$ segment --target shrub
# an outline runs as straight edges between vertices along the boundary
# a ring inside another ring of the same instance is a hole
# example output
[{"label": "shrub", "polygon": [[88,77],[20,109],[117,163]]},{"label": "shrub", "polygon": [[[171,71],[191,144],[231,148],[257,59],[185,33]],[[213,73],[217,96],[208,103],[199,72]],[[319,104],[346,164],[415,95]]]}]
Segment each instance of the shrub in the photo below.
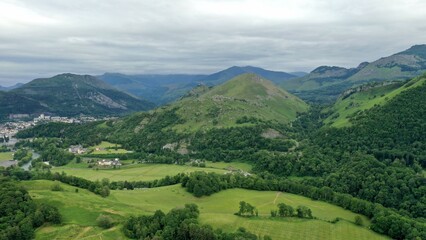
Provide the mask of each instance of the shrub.
[{"label": "shrub", "polygon": [[59,183],[54,183],[51,187],[51,191],[63,191],[63,189],[60,185]]},{"label": "shrub", "polygon": [[97,225],[102,228],[106,229],[111,228],[114,224],[113,220],[110,216],[101,214],[96,220]]},{"label": "shrub", "polygon": [[363,226],[363,222],[362,218],[358,215],[355,217],[355,224],[359,226]]}]

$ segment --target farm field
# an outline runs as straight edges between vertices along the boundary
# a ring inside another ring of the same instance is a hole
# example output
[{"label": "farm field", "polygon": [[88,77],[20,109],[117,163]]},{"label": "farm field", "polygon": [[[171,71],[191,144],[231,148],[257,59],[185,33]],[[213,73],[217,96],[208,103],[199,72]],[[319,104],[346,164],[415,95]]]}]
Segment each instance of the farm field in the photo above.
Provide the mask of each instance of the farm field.
[{"label": "farm field", "polygon": [[120,169],[102,169],[96,170],[96,168],[67,167],[67,166],[62,167],[58,167],[52,168],[52,172],[64,172],[68,175],[71,175],[91,180],[100,180],[107,177],[110,181],[149,181],[163,178],[167,176],[172,176],[176,175],[180,173],[188,173],[198,171],[212,172],[221,173],[225,173],[226,170],[214,168],[207,168],[195,167],[184,165],[156,164],[134,164],[136,165],[124,166]]},{"label": "farm field", "polygon": [[[121,148],[121,145],[108,142],[104,141],[103,140],[100,144],[92,147],[89,147],[90,150],[92,150],[94,151],[90,153],[92,154],[122,154],[130,152],[126,150]],[[113,149],[110,149],[111,148]],[[115,148],[117,149],[114,149]]]},{"label": "farm field", "polygon": [[[244,227],[255,234],[268,235],[275,239],[388,239],[367,229],[370,221],[363,216],[364,227],[357,226],[353,223],[356,214],[333,205],[292,194],[267,191],[260,192],[251,190],[233,189],[220,192],[208,197],[195,198],[179,185],[148,189],[129,191],[112,190],[110,196],[103,198],[81,188],[75,193],[75,187],[60,183],[65,190],[61,192],[54,192],[49,189],[54,182],[43,180],[21,182],[29,191],[31,196],[35,201],[48,203],[58,207],[63,217],[64,224],[60,226],[46,226],[37,230],[36,239],[124,239],[120,224],[106,231],[95,226],[95,221],[99,214],[107,214],[117,221],[123,220],[125,216],[144,214],[153,214],[155,210],[160,209],[164,211],[168,211],[173,208],[182,206],[186,203],[194,203],[198,205],[200,210],[200,222],[204,224],[210,224],[215,228],[221,228],[226,231],[233,231],[240,227]],[[283,202],[292,206],[304,205],[312,209],[313,215],[319,219],[311,220],[293,218],[277,219],[269,218],[270,210],[275,209],[277,204]],[[238,209],[239,201],[246,201],[257,207],[259,211],[259,217],[245,218],[233,215]],[[328,222],[338,217],[343,219],[334,224]]]},{"label": "farm field", "polygon": [[0,152],[0,162],[9,160],[13,160],[13,156],[12,154],[14,153],[10,152]]},{"label": "farm field", "polygon": [[231,168],[238,169],[249,172],[250,170],[251,172],[252,167],[251,165],[247,163],[237,162],[228,162],[230,163],[224,162],[216,162],[206,161],[206,167],[208,168],[227,169],[230,167]]}]

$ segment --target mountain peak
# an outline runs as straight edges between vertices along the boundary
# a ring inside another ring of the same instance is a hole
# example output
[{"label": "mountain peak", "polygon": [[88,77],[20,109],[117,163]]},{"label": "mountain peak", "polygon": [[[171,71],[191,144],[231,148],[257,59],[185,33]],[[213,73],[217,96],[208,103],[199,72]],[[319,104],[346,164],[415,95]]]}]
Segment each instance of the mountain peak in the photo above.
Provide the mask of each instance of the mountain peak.
[{"label": "mountain peak", "polygon": [[316,73],[320,74],[324,73],[328,71],[332,71],[347,70],[346,68],[335,66],[320,66],[318,67],[311,72],[312,73]]},{"label": "mountain peak", "polygon": [[398,55],[403,54],[410,55],[414,55],[419,56],[424,59],[426,59],[426,44],[421,44],[419,45],[415,45],[406,50],[396,54]]}]

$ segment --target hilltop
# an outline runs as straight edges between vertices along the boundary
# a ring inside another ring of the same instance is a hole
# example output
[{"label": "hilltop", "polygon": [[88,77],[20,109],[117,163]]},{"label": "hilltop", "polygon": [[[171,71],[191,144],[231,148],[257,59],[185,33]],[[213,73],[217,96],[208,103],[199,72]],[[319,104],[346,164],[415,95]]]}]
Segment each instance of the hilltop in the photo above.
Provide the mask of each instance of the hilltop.
[{"label": "hilltop", "polygon": [[366,83],[373,82],[378,82],[398,80],[405,80],[410,79],[419,75],[426,71],[426,45],[416,45],[406,50],[387,57],[384,57],[370,63],[366,62],[361,62],[357,68],[346,68],[334,66],[322,66],[317,68],[307,75],[301,78],[297,78],[282,82],[280,86],[284,87],[297,95],[303,99],[315,102],[332,102],[337,99],[341,92],[352,87]]},{"label": "hilltop", "polygon": [[2,106],[1,113],[4,117],[12,113],[24,113],[29,114],[48,113],[63,116],[72,116],[80,114],[95,115],[116,115],[136,111],[147,110],[155,106],[151,103],[137,98],[115,89],[111,86],[100,80],[92,76],[86,75],[63,74],[48,78],[44,78],[36,79],[30,82],[8,92],[3,92],[0,96],[2,102],[7,102],[7,106]]},{"label": "hilltop", "polygon": [[298,98],[291,94],[275,86],[272,82],[254,74],[242,74],[218,86],[209,89],[205,89],[199,93],[182,99],[171,106],[173,108],[177,108],[176,112],[185,122],[174,127],[176,129],[182,131],[191,131],[203,128],[236,126],[238,121],[242,123],[246,120],[250,122],[248,119],[264,121],[271,121],[281,123],[287,123],[295,119],[298,113],[306,112],[309,106]]}]

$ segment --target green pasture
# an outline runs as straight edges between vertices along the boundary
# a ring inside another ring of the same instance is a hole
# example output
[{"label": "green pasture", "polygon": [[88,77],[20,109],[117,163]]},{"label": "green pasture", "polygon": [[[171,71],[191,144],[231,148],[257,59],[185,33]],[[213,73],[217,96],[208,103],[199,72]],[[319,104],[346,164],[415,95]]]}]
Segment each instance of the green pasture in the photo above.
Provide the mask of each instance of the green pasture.
[{"label": "green pasture", "polygon": [[11,152],[0,152],[0,162],[9,160],[13,160],[13,153]]},{"label": "green pasture", "polygon": [[[102,141],[101,143],[95,146],[88,148],[92,150],[91,154],[122,154],[127,153],[129,152],[125,149],[122,149],[120,144],[116,144],[105,141]],[[96,150],[96,149],[100,149],[101,150]],[[116,148],[118,149],[115,149]]]},{"label": "green pasture", "polygon": [[[357,226],[353,223],[356,214],[333,205],[292,194],[267,191],[257,191],[238,189],[227,190],[207,197],[195,198],[179,185],[129,191],[119,190],[111,191],[110,197],[104,198],[82,189],[75,193],[76,188],[65,184],[61,184],[65,191],[60,192],[54,192],[49,189],[54,182],[43,180],[21,182],[29,191],[35,201],[48,203],[57,206],[63,216],[64,223],[60,226],[46,226],[37,230],[36,239],[123,239],[120,224],[109,230],[104,230],[95,226],[95,221],[99,214],[108,214],[118,222],[131,215],[152,214],[158,209],[166,211],[176,207],[181,207],[187,203],[194,203],[198,205],[200,210],[200,223],[209,224],[216,228],[221,228],[226,231],[233,231],[240,227],[244,227],[255,234],[268,235],[275,239],[388,239],[385,237],[377,234],[367,229],[370,223],[368,219],[363,217],[364,227]],[[313,214],[317,219],[311,220],[294,218],[274,219],[269,218],[270,210],[276,208],[277,204],[283,202],[293,206],[304,205],[312,209]],[[257,207],[259,211],[259,217],[245,218],[233,215],[238,209],[239,201],[246,201]],[[328,222],[338,217],[343,219],[334,224]]]},{"label": "green pasture", "polygon": [[51,168],[53,172],[64,172],[68,175],[71,175],[91,180],[100,180],[104,178],[107,178],[112,181],[150,181],[163,178],[167,176],[173,176],[182,173],[188,173],[198,171],[225,173],[226,170],[214,168],[207,168],[195,167],[184,165],[158,164],[134,164],[115,169],[107,168],[81,168],[82,165],[76,165],[79,167],[67,167],[69,166]]}]

